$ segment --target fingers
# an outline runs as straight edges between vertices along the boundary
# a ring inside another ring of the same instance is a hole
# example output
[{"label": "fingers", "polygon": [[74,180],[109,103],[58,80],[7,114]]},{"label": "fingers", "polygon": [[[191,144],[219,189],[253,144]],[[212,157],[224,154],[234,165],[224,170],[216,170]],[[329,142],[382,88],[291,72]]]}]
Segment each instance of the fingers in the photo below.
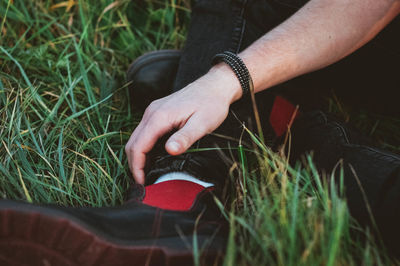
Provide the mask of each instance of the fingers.
[{"label": "fingers", "polygon": [[188,120],[184,126],[170,137],[166,143],[165,147],[168,153],[172,155],[178,155],[184,152],[188,149],[198,140],[208,133],[208,129],[206,125],[207,119],[203,119],[202,116],[196,113]]},{"label": "fingers", "polygon": [[163,115],[158,114],[154,114],[149,117],[144,117],[138,126],[132,134],[125,148],[126,154],[127,154],[129,167],[133,175],[136,182],[140,184],[144,184],[145,177],[144,170],[146,159],[146,154],[152,149],[159,137],[171,130],[171,126],[168,122]]},{"label": "fingers", "polygon": [[[134,168],[134,164],[133,163],[135,159],[140,161],[140,156],[135,156],[135,150],[136,136],[140,134],[140,124],[139,124],[132,134],[128,142],[125,147],[125,151],[127,156],[129,168],[131,173],[132,173],[135,181],[140,184],[144,184],[144,171],[139,168]],[[143,163],[144,162],[140,163],[143,164]]]},{"label": "fingers", "polygon": [[[199,97],[188,97],[184,94],[175,94],[175,99],[171,96],[155,101],[147,108],[142,120],[131,136],[126,146],[126,152],[130,169],[137,183],[144,184],[145,177],[144,170],[146,159],[146,154],[152,149],[159,138],[163,135],[175,128],[182,127],[169,138],[165,145],[167,152],[172,155],[178,155],[186,151],[196,141],[213,130],[221,124],[226,117],[229,106],[228,104],[223,109],[219,101],[208,102],[208,106],[199,105],[197,101],[206,102]],[[202,97],[207,100],[209,97]],[[218,104],[218,108],[214,107]]]}]

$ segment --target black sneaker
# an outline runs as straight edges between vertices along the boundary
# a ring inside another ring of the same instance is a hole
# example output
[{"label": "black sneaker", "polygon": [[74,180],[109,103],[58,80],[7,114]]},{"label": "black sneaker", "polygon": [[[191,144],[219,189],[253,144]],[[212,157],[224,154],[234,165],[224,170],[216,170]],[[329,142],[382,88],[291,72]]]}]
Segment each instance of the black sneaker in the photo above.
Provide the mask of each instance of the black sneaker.
[{"label": "black sneaker", "polygon": [[[174,203],[163,202],[167,209],[148,205],[157,205],[157,199],[146,199],[146,188],[140,185],[136,185],[131,194],[131,198],[125,205],[117,207],[90,208],[86,207],[62,207],[54,205],[45,205],[31,204],[19,201],[0,200],[0,265],[193,265],[194,256],[199,256],[201,263],[212,265],[221,261],[226,242],[226,222],[216,205],[210,187],[199,192],[190,204],[185,207],[178,206],[178,210],[167,210],[175,208]],[[190,191],[190,185],[184,188]]]}]

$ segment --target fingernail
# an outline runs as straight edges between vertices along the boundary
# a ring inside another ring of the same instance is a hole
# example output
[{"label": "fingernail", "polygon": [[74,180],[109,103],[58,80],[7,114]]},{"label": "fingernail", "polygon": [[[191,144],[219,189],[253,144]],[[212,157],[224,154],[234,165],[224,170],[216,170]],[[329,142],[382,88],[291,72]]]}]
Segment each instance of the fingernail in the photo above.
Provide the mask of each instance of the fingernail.
[{"label": "fingernail", "polygon": [[172,141],[168,143],[168,149],[173,152],[178,152],[180,148],[179,142],[178,144],[176,141]]}]

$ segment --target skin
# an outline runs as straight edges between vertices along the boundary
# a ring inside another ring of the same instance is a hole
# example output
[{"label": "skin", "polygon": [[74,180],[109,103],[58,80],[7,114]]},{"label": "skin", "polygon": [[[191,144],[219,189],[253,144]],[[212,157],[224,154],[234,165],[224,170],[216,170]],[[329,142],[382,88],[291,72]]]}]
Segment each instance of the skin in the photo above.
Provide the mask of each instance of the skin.
[{"label": "skin", "polygon": [[[312,0],[287,20],[255,42],[239,55],[245,63],[253,79],[255,92],[263,90],[303,74],[314,71],[332,64],[353,52],[375,37],[384,27],[400,13],[400,0]],[[146,110],[140,123],[131,136],[125,148],[130,169],[137,183],[144,184],[145,176],[143,169],[145,165],[146,155],[153,147],[159,138],[174,129],[178,129],[167,141],[165,145],[166,151],[172,155],[178,155],[184,152],[197,140],[213,131],[226,119],[230,105],[242,96],[240,84],[233,72],[227,65],[221,63],[211,68],[208,73],[179,91],[168,96],[152,102]]]}]

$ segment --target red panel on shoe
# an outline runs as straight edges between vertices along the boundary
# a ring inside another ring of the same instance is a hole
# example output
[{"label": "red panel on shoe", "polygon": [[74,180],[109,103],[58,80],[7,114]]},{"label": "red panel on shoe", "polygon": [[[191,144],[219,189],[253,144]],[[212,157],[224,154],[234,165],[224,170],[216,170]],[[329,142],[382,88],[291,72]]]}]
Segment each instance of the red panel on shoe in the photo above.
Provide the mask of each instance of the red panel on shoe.
[{"label": "red panel on shoe", "polygon": [[172,180],[150,185],[145,187],[145,196],[142,203],[155,207],[168,210],[186,211],[190,210],[198,194],[206,188],[196,183],[184,180]]},{"label": "red panel on shoe", "polygon": [[287,131],[289,123],[290,123],[292,119],[294,119],[293,115],[297,116],[296,111],[296,107],[291,103],[287,100],[279,96],[277,96],[274,101],[269,120],[271,125],[277,136],[281,136]]}]

